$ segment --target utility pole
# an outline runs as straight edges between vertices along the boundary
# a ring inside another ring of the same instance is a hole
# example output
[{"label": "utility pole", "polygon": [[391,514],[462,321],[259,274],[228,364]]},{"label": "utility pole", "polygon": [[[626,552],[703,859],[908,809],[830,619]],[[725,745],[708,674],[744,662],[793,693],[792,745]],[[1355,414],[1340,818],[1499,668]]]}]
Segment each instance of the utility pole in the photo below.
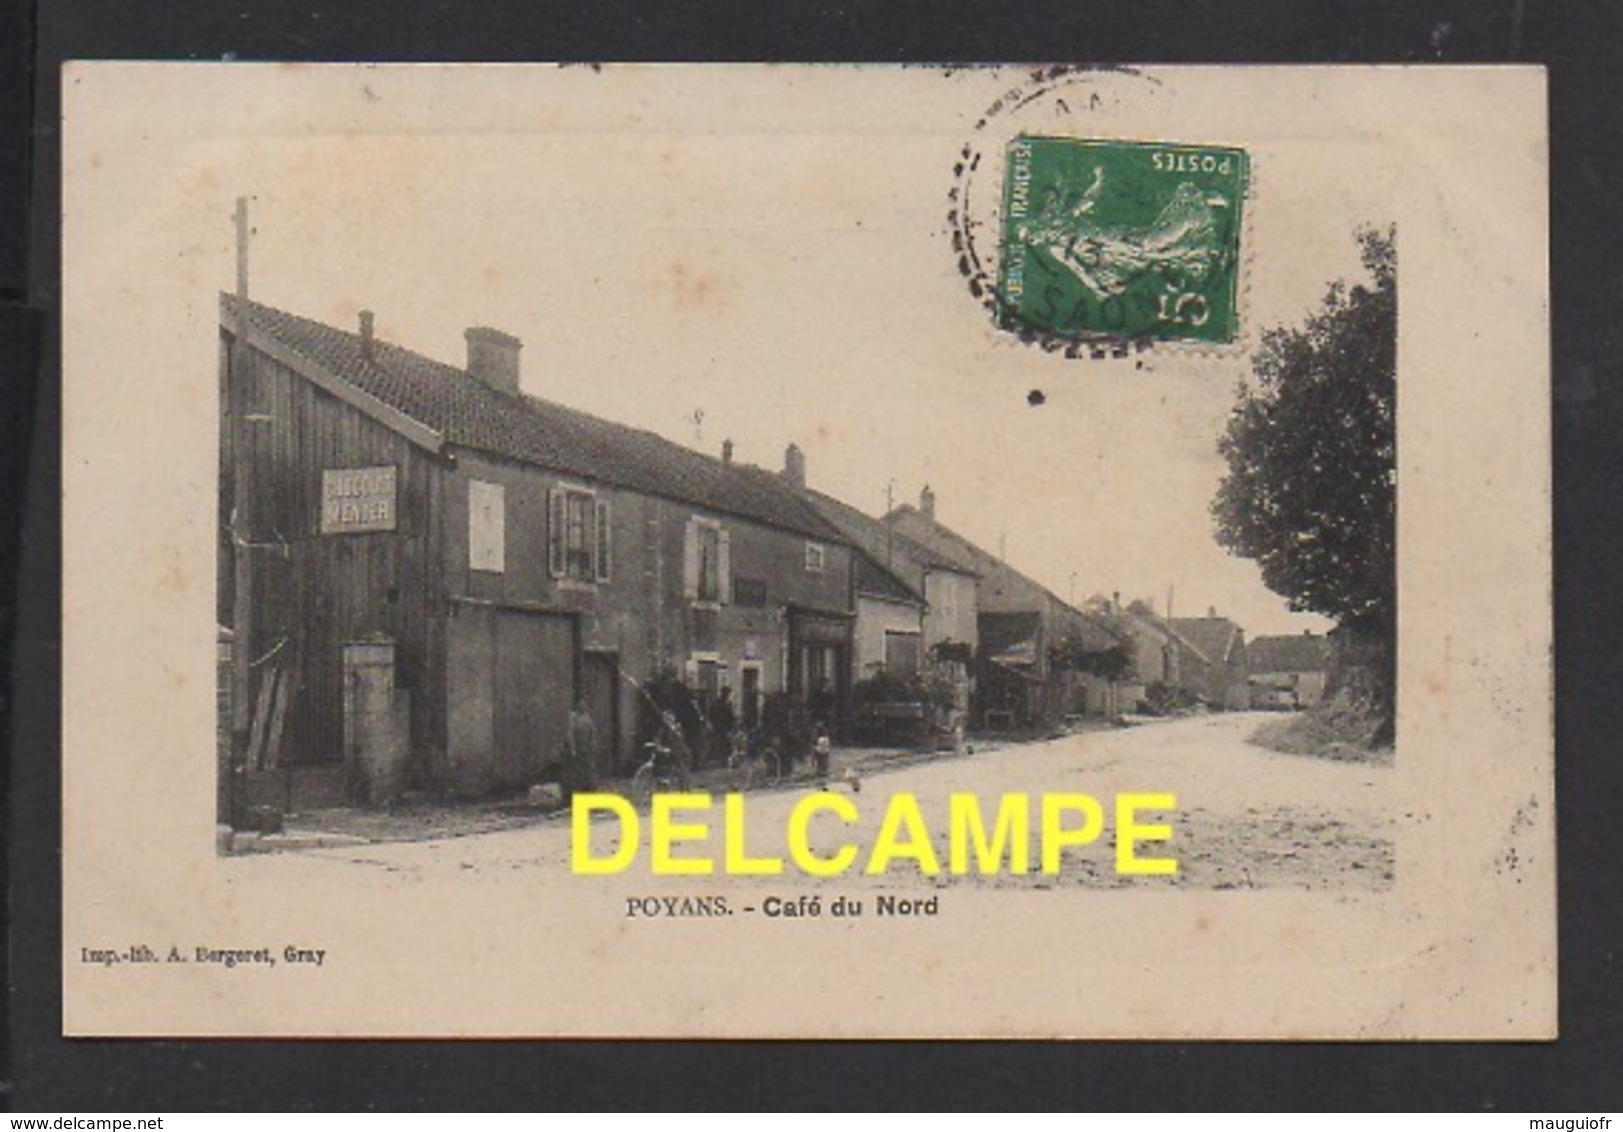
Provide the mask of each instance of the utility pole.
[{"label": "utility pole", "polygon": [[235,210],[236,244],[236,314],[234,339],[229,359],[228,401],[226,409],[232,460],[233,502],[229,526],[234,568],[232,718],[231,765],[225,769],[228,779],[226,813],[219,818],[234,828],[242,816],[252,715],[251,655],[253,610],[250,517],[252,498],[250,480],[252,457],[247,419],[249,372],[249,275],[248,270],[249,230],[247,198],[238,197]]},{"label": "utility pole", "polygon": [[[885,524],[887,535],[887,554],[886,567],[889,571],[893,566],[894,524],[888,521]],[[893,499],[895,482],[893,477],[887,481],[886,494],[886,509],[885,514],[888,520],[894,509],[894,503]]]}]

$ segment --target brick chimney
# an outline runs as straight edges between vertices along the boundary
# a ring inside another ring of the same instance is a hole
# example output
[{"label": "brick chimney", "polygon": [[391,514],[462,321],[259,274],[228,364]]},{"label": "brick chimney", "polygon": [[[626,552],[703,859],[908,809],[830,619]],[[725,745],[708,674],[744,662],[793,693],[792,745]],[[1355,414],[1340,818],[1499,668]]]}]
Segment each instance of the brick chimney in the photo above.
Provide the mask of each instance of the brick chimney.
[{"label": "brick chimney", "polygon": [[359,314],[359,330],[363,357],[371,361],[374,357],[374,313],[369,310],[361,310]]},{"label": "brick chimney", "polygon": [[467,369],[470,374],[495,389],[514,394],[519,393],[519,356],[522,345],[519,339],[496,329],[485,327],[474,327],[465,331],[467,346]]},{"label": "brick chimney", "polygon": [[733,440],[729,438],[724,440],[721,451],[721,459],[724,464],[729,465],[733,462],[734,448]]},{"label": "brick chimney", "polygon": [[797,489],[804,489],[806,485],[806,462],[804,454],[797,444],[791,443],[786,447],[782,477],[789,485]]},{"label": "brick chimney", "polygon": [[933,522],[935,518],[935,493],[927,484],[921,491],[920,496],[919,509],[924,518]]}]

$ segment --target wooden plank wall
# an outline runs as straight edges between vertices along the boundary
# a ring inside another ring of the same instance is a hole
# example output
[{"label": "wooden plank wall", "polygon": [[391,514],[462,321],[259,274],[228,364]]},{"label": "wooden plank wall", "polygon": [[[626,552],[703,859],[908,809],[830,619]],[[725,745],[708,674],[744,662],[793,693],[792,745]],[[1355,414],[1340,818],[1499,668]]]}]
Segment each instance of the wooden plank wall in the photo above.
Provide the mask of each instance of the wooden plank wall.
[{"label": "wooden plank wall", "polygon": [[[445,603],[440,561],[427,552],[441,464],[432,456],[269,358],[250,351],[243,381],[231,380],[232,409],[268,419],[247,426],[252,467],[252,500],[245,530],[253,545],[255,619],[251,656],[294,671],[282,746],[282,760],[299,766],[343,762],[341,646],[381,631],[397,642],[397,684],[412,693],[413,747],[419,772],[430,772],[436,738],[443,749],[444,696],[431,693],[437,666],[431,663],[432,620],[443,617]],[[338,535],[320,534],[322,470],[386,465],[397,467],[396,531]],[[225,476],[231,473],[229,442],[223,446]]]}]

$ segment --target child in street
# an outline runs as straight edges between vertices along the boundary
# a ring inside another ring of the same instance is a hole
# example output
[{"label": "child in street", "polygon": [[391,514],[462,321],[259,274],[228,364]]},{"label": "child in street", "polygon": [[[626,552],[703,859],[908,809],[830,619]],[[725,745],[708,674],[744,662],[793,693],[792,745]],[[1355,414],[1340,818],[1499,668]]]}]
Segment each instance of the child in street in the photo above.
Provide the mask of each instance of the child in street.
[{"label": "child in street", "polygon": [[814,727],[813,759],[816,778],[819,788],[827,789],[831,750],[831,740],[826,726],[820,720]]}]

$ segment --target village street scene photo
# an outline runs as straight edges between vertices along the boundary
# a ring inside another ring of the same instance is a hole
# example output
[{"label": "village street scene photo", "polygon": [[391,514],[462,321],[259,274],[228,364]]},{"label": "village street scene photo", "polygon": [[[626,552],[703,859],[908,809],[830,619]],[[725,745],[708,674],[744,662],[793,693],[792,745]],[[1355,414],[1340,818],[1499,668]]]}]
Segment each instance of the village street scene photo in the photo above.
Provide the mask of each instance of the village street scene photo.
[{"label": "village street scene photo", "polygon": [[[1157,790],[1176,797],[1176,876],[1125,878],[1110,868],[1109,834],[1051,875],[953,878],[992,885],[1385,888],[1394,882],[1394,829],[1407,816],[1393,791],[1396,251],[1394,232],[1365,226],[1345,235],[1360,260],[1296,325],[1268,328],[1254,352],[1227,362],[1229,406],[1200,456],[1214,490],[1187,533],[1257,574],[1250,588],[1278,606],[1266,623],[1204,600],[1224,591],[1178,560],[1101,578],[1042,547],[1064,522],[965,532],[951,518],[960,496],[908,478],[918,462],[881,447],[867,467],[885,506],[871,509],[827,489],[816,472],[816,388],[782,411],[779,460],[747,461],[697,406],[670,434],[606,418],[547,396],[546,351],[490,325],[466,328],[463,355],[439,359],[396,343],[369,309],[344,326],[301,313],[296,285],[275,306],[253,295],[254,226],[238,201],[238,288],[219,297],[218,834],[224,854],[298,853],[310,862],[420,868],[569,868],[569,806],[576,794],[616,794],[644,812],[658,792],[745,792],[759,824],[777,827],[807,791],[945,799],[1050,790]],[[1056,457],[1053,489],[1069,495],[1083,469]],[[981,513],[999,514],[998,479],[979,479]],[[1049,395],[1032,390],[1023,409],[1041,415]],[[1022,551],[1048,563],[1042,577],[1019,562]],[[999,438],[981,440],[995,465]],[[1103,380],[1135,381],[1124,366]]]}]

